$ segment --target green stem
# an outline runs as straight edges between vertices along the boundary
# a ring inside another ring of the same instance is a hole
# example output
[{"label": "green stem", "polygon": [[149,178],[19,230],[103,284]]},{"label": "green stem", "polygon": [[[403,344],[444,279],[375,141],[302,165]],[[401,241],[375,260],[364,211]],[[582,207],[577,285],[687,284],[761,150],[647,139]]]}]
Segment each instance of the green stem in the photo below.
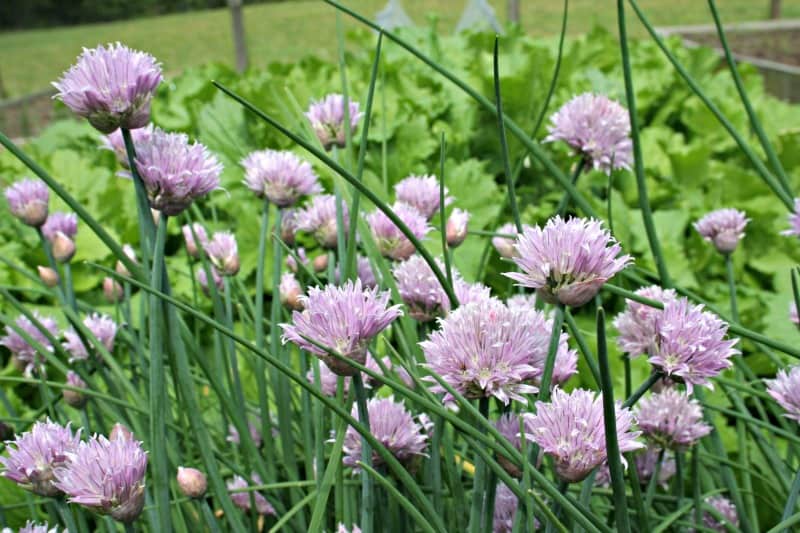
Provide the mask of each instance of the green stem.
[{"label": "green stem", "polygon": [[[361,474],[362,488],[361,517],[360,528],[366,533],[371,533],[373,529],[374,505],[374,496],[371,475],[364,469]],[[365,427],[369,430],[370,424],[367,406],[367,396],[363,384],[360,372],[357,372],[352,378],[352,383],[354,387],[359,416],[359,420],[363,423]],[[362,437],[362,455],[361,462],[368,467],[372,467],[372,451],[366,439]]]},{"label": "green stem", "polygon": [[781,519],[783,522],[792,516],[795,509],[798,497],[800,493],[800,469],[799,469],[792,484]]},{"label": "green stem", "polygon": [[639,520],[641,524],[642,531],[650,531],[649,517],[646,509],[651,507],[645,504],[642,497],[641,487],[641,483],[636,466],[636,460],[634,452],[628,452],[626,455],[629,466],[628,473],[631,485],[631,490],[636,511]]},{"label": "green stem", "polygon": [[439,200],[440,230],[443,254],[445,265],[445,271],[448,282],[452,287],[453,283],[452,264],[450,250],[447,243],[447,235],[445,209],[445,166],[446,142],[444,130],[441,134],[440,149],[440,165],[439,188]]},{"label": "green stem", "polygon": [[[582,157],[577,164],[573,173],[571,177],[571,184],[576,185],[579,178],[586,165],[586,159]],[[569,206],[570,196],[568,193],[565,193],[560,201],[556,211],[558,215],[562,217],[565,215],[566,211]]]},{"label": "green stem", "polygon": [[692,487],[694,510],[693,517],[695,529],[699,531],[699,528],[702,522],[702,505],[700,483],[702,473],[701,469],[702,467],[701,462],[699,457],[700,453],[700,446],[696,445],[692,452]]},{"label": "green stem", "polygon": [[623,402],[622,407],[631,408],[662,376],[662,374],[658,372],[652,372],[648,378],[636,391]]},{"label": "green stem", "polygon": [[599,386],[600,384],[600,373],[596,362],[589,346],[580,330],[578,325],[569,309],[565,308],[564,312],[565,320],[570,331],[582,354],[595,382]]},{"label": "green stem", "polygon": [[[474,461],[475,472],[474,476],[472,500],[470,514],[469,529],[469,533],[480,533],[482,522],[481,516],[486,492],[486,465],[480,455],[476,455]],[[489,399],[486,397],[481,397],[479,401],[479,412],[481,417],[488,419],[489,405]]]},{"label": "green stem", "polygon": [[129,167],[136,194],[136,201],[140,235],[143,267],[148,269],[150,244],[152,243],[155,230],[153,219],[150,209],[147,192],[135,162],[136,154],[130,130],[121,127],[121,130],[128,159]]},{"label": "green stem", "polygon": [[734,268],[732,258],[732,254],[725,254],[725,259],[726,271],[730,297],[731,317],[735,322],[739,322],[739,317],[736,292]]},{"label": "green stem", "polygon": [[553,322],[548,352],[540,382],[538,396],[538,401],[547,402],[550,397],[550,388],[556,356],[560,341],[565,312],[563,304],[558,303],[554,310]]},{"label": "green stem", "polygon": [[73,311],[77,312],[78,310],[76,298],[74,290],[73,280],[70,263],[67,262],[63,264],[64,285],[65,297],[69,306],[71,307]]},{"label": "green stem", "polygon": [[498,56],[499,46],[499,37],[495,36],[493,59],[493,71],[496,113],[498,124],[502,158],[503,158],[504,172],[507,184],[508,198],[514,222],[518,233],[522,233],[523,229],[518,208],[516,196],[516,185],[511,172],[507,141],[506,135],[501,93]]}]

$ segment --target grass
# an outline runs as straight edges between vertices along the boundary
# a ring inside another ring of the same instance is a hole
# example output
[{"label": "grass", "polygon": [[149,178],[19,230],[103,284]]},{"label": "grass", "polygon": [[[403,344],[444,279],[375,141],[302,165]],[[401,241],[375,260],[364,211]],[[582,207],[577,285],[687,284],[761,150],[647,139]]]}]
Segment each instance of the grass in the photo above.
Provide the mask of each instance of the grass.
[{"label": "grass", "polygon": [[[6,59],[0,67],[0,77],[10,98],[47,88],[50,82],[72,63],[83,47],[113,41],[121,41],[132,47],[149,51],[162,61],[167,72],[176,72],[185,67],[211,61],[234,62],[229,13],[224,9],[220,9],[108,23],[49,29],[0,33],[0,49]],[[245,8],[246,35],[252,64],[261,65],[277,60],[293,60],[308,54],[318,54],[334,59],[336,49],[334,9],[319,1],[303,0],[281,3],[253,5]],[[640,4],[656,26],[712,22],[706,4],[701,0],[641,0]],[[453,0],[404,0],[403,5],[418,25],[430,24],[430,13],[436,13],[438,30],[448,32],[455,27],[465,2]],[[550,35],[558,31],[563,3],[558,0],[523,0],[521,10],[521,23],[533,35]],[[569,33],[583,33],[596,23],[613,30],[615,22],[614,9],[597,9],[598,0],[571,0]],[[761,19],[766,16],[767,0],[726,0],[718,7],[725,22]],[[375,14],[385,4],[385,0],[343,0],[366,14]],[[800,3],[785,2],[784,17],[800,17]],[[499,19],[505,20],[505,0],[491,0]],[[638,24],[632,24],[633,35],[641,35],[643,31]],[[346,20],[346,28],[357,27],[352,21]]]}]

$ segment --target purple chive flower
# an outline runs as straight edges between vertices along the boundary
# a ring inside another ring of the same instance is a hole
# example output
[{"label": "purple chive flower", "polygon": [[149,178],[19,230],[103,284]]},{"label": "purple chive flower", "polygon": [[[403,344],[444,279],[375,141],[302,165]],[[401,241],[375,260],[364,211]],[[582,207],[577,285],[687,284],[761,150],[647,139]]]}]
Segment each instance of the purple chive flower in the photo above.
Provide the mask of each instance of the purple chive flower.
[{"label": "purple chive flower", "polygon": [[[30,520],[27,520],[25,525],[17,531],[20,533],[58,533],[58,527],[50,528],[48,522],[44,522],[44,524],[37,524]],[[2,529],[2,533],[13,533],[12,529],[6,528]],[[65,528],[62,533],[68,533]]]},{"label": "purple chive flower", "polygon": [[25,179],[11,185],[5,189],[5,195],[8,202],[11,213],[16,217],[26,224],[33,227],[39,227],[43,225],[48,217],[49,190],[46,184],[42,181],[38,179]]},{"label": "purple chive flower", "polygon": [[359,279],[354,282],[349,281],[342,286],[327,285],[322,289],[316,287],[310,288],[307,296],[300,297],[305,310],[292,312],[293,324],[280,324],[284,331],[283,343],[293,342],[301,348],[319,356],[332,371],[341,376],[353,375],[357,370],[344,361],[338,359],[304,338],[304,336],[339,354],[363,364],[366,360],[368,343],[397,318],[403,315],[399,305],[387,307],[390,297],[389,291],[381,292],[377,289],[363,289]]},{"label": "purple chive flower", "polygon": [[790,321],[796,325],[796,326],[800,327],[800,316],[798,316],[798,311],[796,303],[793,300],[790,304],[789,315]]},{"label": "purple chive flower", "polygon": [[[319,366],[320,380],[320,389],[326,396],[335,397],[337,392],[337,381],[339,376],[329,369],[327,365],[323,364]],[[314,369],[310,368],[306,374],[307,382],[314,384],[315,380]],[[348,392],[351,379],[349,376],[344,378],[344,391]]]},{"label": "purple chive flower", "polygon": [[358,526],[354,524],[348,529],[343,523],[339,523],[337,527],[336,533],[362,533],[362,531],[359,526]]},{"label": "purple chive flower", "polygon": [[77,232],[77,225],[78,221],[77,216],[73,213],[68,213],[56,212],[49,215],[46,221],[41,227],[42,232],[47,239],[52,242],[55,238],[57,233],[60,233],[73,240]]},{"label": "purple chive flower", "polygon": [[297,226],[297,220],[298,210],[294,208],[282,209],[281,226],[280,230],[281,240],[288,246],[294,246],[296,238]]},{"label": "purple chive flower", "polygon": [[282,274],[279,286],[279,295],[282,305],[292,310],[302,310],[302,303],[299,298],[303,293],[302,287],[292,272],[287,272]]},{"label": "purple chive flower", "polygon": [[[496,236],[492,238],[492,244],[498,252],[501,257],[506,258],[513,258],[516,254],[515,243],[515,239],[503,236]],[[512,235],[516,237],[518,234],[516,227],[513,223],[506,223],[496,230],[496,233],[503,235]]]},{"label": "purple chive flower", "polygon": [[[12,354],[23,367],[26,375],[30,375],[35,370],[44,371],[44,357],[26,340],[8,324],[5,328],[7,334],[0,338],[0,345],[6,346]],[[15,325],[46,350],[52,352],[53,348],[49,339],[36,325],[24,315],[20,315],[15,321]],[[53,338],[58,334],[58,326],[55,320],[50,317],[44,317],[34,310],[33,316]]]},{"label": "purple chive flower", "polygon": [[260,198],[264,198],[279,207],[287,207],[296,203],[301,196],[319,193],[322,189],[310,164],[289,151],[261,150],[249,154],[241,163],[245,169],[244,184]]},{"label": "purple chive flower", "polygon": [[76,64],[63,74],[61,80],[52,84],[59,92],[53,97],[60,99],[76,114],[89,120],[90,124],[103,133],[109,134],[118,128],[134,129],[143,127],[149,122],[151,100],[156,89],[162,80],[161,65],[149,54],[131,49],[117,43],[90,49],[84,49]]},{"label": "purple chive flower", "polygon": [[[617,343],[620,349],[632,357],[636,357],[642,354],[649,353],[653,350],[657,339],[656,320],[663,310],[631,300],[626,300],[626,309],[614,319],[613,325],[619,332]],[[656,285],[653,285],[635,290],[636,295],[663,303],[676,300],[677,296],[673,289],[664,289]]]},{"label": "purple chive flower", "polygon": [[[196,279],[201,288],[201,289],[206,296],[210,296],[210,291],[206,269],[201,266],[197,270],[196,275]],[[213,281],[217,291],[221,291],[224,287],[224,281],[215,267],[210,266],[210,269]]]},{"label": "purple chive flower", "polygon": [[[250,512],[251,508],[251,492],[255,503],[255,510],[260,515],[275,515],[275,510],[273,507],[260,492],[245,490],[251,486],[242,476],[235,475],[226,485],[230,495],[231,499],[235,505],[245,512]],[[252,472],[251,477],[255,485],[262,485],[263,483],[260,477],[256,474]]]},{"label": "purple chive flower", "polygon": [[730,356],[740,353],[734,347],[739,339],[724,339],[728,329],[727,324],[712,313],[703,310],[703,305],[692,306],[686,298],[666,302],[663,312],[656,317],[657,339],[649,358],[651,364],[672,379],[682,381],[686,384],[687,390],[691,394],[694,385],[702,385],[713,388],[708,379],[716,376],[723,370],[731,366]]},{"label": "purple chive flower", "polygon": [[[121,129],[116,129],[115,131],[101,138],[101,147],[108,150],[113,151],[116,158],[121,167],[130,170],[129,161],[127,151],[122,134]],[[131,136],[134,147],[149,143],[153,135],[154,129],[154,124],[147,124],[146,126],[136,129],[131,130]],[[121,177],[130,178],[131,176],[129,172],[125,171],[116,174]]]},{"label": "purple chive flower", "polygon": [[694,223],[694,227],[703,238],[708,241],[713,243],[719,253],[726,254],[732,253],[736,248],[739,242],[745,235],[744,231],[749,220],[744,213],[738,210],[729,208],[727,209],[721,209],[710,212]]},{"label": "purple chive flower", "polygon": [[[312,102],[309,109],[305,114],[314,132],[325,149],[329,150],[335,145],[341,148],[346,145],[345,110],[344,97],[340,94],[329,94],[321,100]],[[359,102],[348,101],[348,112],[350,124],[350,135],[355,134],[359,122],[363,115],[360,111]]]},{"label": "purple chive flower", "polygon": [[446,232],[446,239],[447,243],[450,248],[455,248],[461,245],[467,237],[468,231],[468,222],[470,217],[470,213],[458,208],[454,208],[447,220],[445,232]]},{"label": "purple chive flower", "polygon": [[29,431],[16,436],[14,440],[7,442],[8,457],[0,457],[0,463],[3,467],[2,475],[18,484],[23,488],[42,496],[54,496],[60,493],[60,488],[55,485],[55,470],[71,461],[69,454],[77,447],[80,440],[80,429],[74,435],[69,426],[62,426],[47,419],[45,422],[37,421]]},{"label": "purple chive flower", "polygon": [[[431,175],[422,175],[420,176],[412,175],[400,181],[394,186],[397,202],[406,204],[414,208],[428,220],[430,220],[440,207],[440,184],[436,177]],[[444,204],[446,206],[453,202],[453,198],[449,196],[446,186],[444,191],[445,195]]]},{"label": "purple chive flower", "polygon": [[202,224],[196,222],[190,225],[183,225],[181,229],[187,250],[190,256],[196,259],[199,259],[209,242],[208,234]]},{"label": "purple chive flower", "polygon": [[[506,405],[513,399],[526,404],[523,394],[536,392],[537,388],[525,381],[541,370],[534,366],[533,356],[538,342],[537,336],[530,332],[534,319],[532,314],[512,311],[499,301],[488,300],[484,303],[461,306],[440,321],[440,329],[432,333],[427,340],[420,343],[429,369],[438,374],[457,391],[468,398],[496,397]],[[435,392],[444,392],[443,388],[430,377],[435,384],[431,389]]]},{"label": "purple chive flower", "polygon": [[[522,450],[522,444],[520,420],[520,414],[509,412],[502,415],[494,424],[499,433],[507,440],[518,450]],[[519,466],[512,462],[509,458],[502,454],[497,454],[497,461],[512,477],[520,478],[523,472]]]},{"label": "purple chive flower", "polygon": [[[647,486],[658,468],[658,484],[663,488],[668,487],[669,480],[676,474],[676,465],[673,453],[652,445],[648,445],[645,449],[640,452],[635,454],[635,464],[640,484],[643,486]],[[610,485],[611,480],[608,465],[605,464],[598,469],[595,481],[595,485],[606,486]]]},{"label": "purple chive flower", "polygon": [[[392,272],[395,279],[400,296],[408,308],[409,317],[421,322],[426,322],[445,314],[448,308],[445,302],[449,302],[444,290],[428,264],[421,256],[415,254],[404,261],[396,264]],[[436,263],[443,272],[445,267],[441,260],[435,259]]]},{"label": "purple chive flower", "polygon": [[728,499],[722,496],[713,496],[705,499],[704,502],[715,509],[725,519],[722,523],[709,512],[703,512],[702,522],[705,527],[712,530],[720,532],[724,532],[728,531],[726,523],[738,529],[739,524],[739,520],[737,511],[734,504]]},{"label": "purple chive flower", "polygon": [[[464,280],[454,272],[453,289],[460,306],[461,305],[466,305],[470,303],[481,303],[493,298],[491,294],[491,289],[480,282],[470,283]],[[451,307],[451,303],[449,298],[445,298],[443,302],[444,307],[449,311]]]},{"label": "purple chive flower", "polygon": [[[367,403],[370,433],[383,445],[402,463],[408,467],[412,466],[413,460],[424,455],[427,445],[429,428],[427,420],[422,417],[413,417],[401,402],[395,401],[392,396],[385,398],[372,398]],[[361,470],[356,463],[362,460],[362,442],[361,435],[352,427],[348,427],[344,440],[343,450],[344,454],[343,463],[357,471]],[[374,467],[383,464],[383,459],[373,450],[372,461]],[[351,415],[358,419],[358,408],[354,404]]]},{"label": "purple chive flower", "polygon": [[535,294],[527,293],[529,294],[516,294],[510,297],[506,301],[506,305],[513,310],[527,310],[535,307],[536,298]]},{"label": "purple chive flower", "polygon": [[110,515],[115,520],[125,523],[132,523],[142,511],[145,500],[145,477],[148,459],[141,442],[131,439],[123,439],[109,440],[105,437],[95,435],[90,440],[80,443],[70,455],[70,462],[66,465],[55,469],[56,486],[68,496],[70,502],[80,504],[98,513]]},{"label": "purple chive flower", "polygon": [[[109,353],[113,352],[116,333],[118,329],[118,325],[113,320],[110,316],[93,313],[84,319],[83,324]],[[64,332],[64,336],[66,340],[63,344],[64,349],[71,354],[69,361],[84,360],[88,359],[89,355],[89,350],[83,342],[77,332],[72,327]]]},{"label": "purple chive flower", "polygon": [[614,169],[624,168],[629,169],[633,159],[630,135],[630,123],[628,111],[618,103],[602,95],[584,93],[573,98],[550,117],[547,136],[544,142],[564,141],[591,166],[608,174]]},{"label": "purple chive flower", "polygon": [[[259,419],[257,424],[251,421],[248,421],[248,430],[251,438],[255,444],[256,448],[260,448],[262,444],[262,436],[260,430],[261,420]],[[240,434],[234,425],[229,424],[228,429],[229,433],[225,441],[238,445],[241,443]]]},{"label": "purple chive flower", "polygon": [[[543,372],[549,348],[549,344],[553,326],[553,319],[543,312],[531,307],[520,312],[526,313],[529,317],[529,326],[528,335],[534,338],[534,348],[532,354],[532,365],[538,370],[529,378],[538,385]],[[577,352],[568,347],[568,333],[562,332],[560,337],[551,379],[551,387],[562,384],[577,373]]]},{"label": "purple chive flower", "polygon": [[[84,394],[79,391],[63,389],[62,394],[65,403],[77,409],[81,409],[85,406],[88,399]],[[66,379],[66,384],[72,387],[83,389],[87,389],[87,384],[82,380],[78,374],[70,370],[67,372]]]},{"label": "purple chive flower", "polygon": [[[332,397],[336,397],[338,375],[332,372],[325,364],[319,366],[320,378],[320,390],[327,396]],[[392,363],[389,357],[385,357],[380,361],[387,370],[394,371],[403,382],[408,386],[412,386],[413,382],[405,369],[399,366],[395,367]],[[383,376],[383,370],[371,353],[368,352],[364,365],[368,369]],[[382,383],[362,373],[365,388],[370,388],[374,386],[380,387]],[[306,377],[309,383],[316,383],[313,368],[306,373]],[[351,378],[348,376],[343,377],[344,383],[344,392],[348,392]]]},{"label": "purple chive flower", "polygon": [[[513,530],[514,519],[518,508],[519,502],[517,496],[502,482],[497,485],[496,491],[493,518],[492,533],[511,533]],[[539,529],[539,523],[538,519],[534,519],[534,530]]]},{"label": "purple chive flower", "polygon": [[710,433],[711,427],[703,422],[702,408],[696,400],[692,400],[688,395],[673,388],[668,388],[662,392],[653,394],[639,401],[634,412],[637,425],[646,438],[661,447],[672,450],[683,451],[692,446],[703,437]]},{"label": "purple chive flower", "polygon": [[197,142],[190,144],[188,136],[182,133],[168,133],[156,127],[149,142],[136,146],[136,157],[135,162],[148,194],[150,206],[166,215],[173,216],[179,214],[191,205],[194,200],[218,188],[219,184],[219,176],[223,168],[215,156],[203,145]]},{"label": "purple chive flower", "polygon": [[237,243],[234,235],[230,232],[215,232],[210,240],[204,247],[204,249],[209,258],[210,262],[220,275],[225,276],[235,276],[238,272],[240,268],[240,263]]},{"label": "purple chive flower", "polygon": [[788,215],[788,220],[791,227],[788,229],[781,232],[782,235],[791,236],[800,236],[800,198],[794,198],[794,211]]},{"label": "purple chive flower", "polygon": [[[539,445],[545,454],[551,455],[555,461],[556,472],[560,478],[568,482],[580,482],[595,468],[607,461],[602,399],[592,391],[577,388],[569,394],[556,387],[549,403],[536,402],[536,414],[525,414],[526,426],[525,438]],[[645,446],[636,440],[640,432],[631,430],[633,416],[629,409],[621,407],[619,402],[616,409],[617,437],[621,454]],[[623,456],[621,457],[623,464],[627,464]]]},{"label": "purple chive flower", "polygon": [[513,260],[522,269],[522,273],[508,272],[506,276],[518,282],[522,286],[536,289],[541,298],[549,303],[558,303],[576,307],[584,304],[593,298],[605,282],[628,265],[632,260],[629,255],[620,255],[621,247],[608,231],[602,228],[602,222],[592,219],[575,218],[565,221],[559,215],[548,221],[543,229],[538,227],[528,227],[518,238],[515,247],[517,253]]},{"label": "purple chive flower", "polygon": [[[361,256],[356,256],[356,276],[362,283],[365,288],[372,288],[377,286],[377,281],[373,270],[368,258]],[[335,279],[337,283],[341,283],[339,268],[337,265],[335,273]],[[319,256],[323,258],[328,256]]]},{"label": "purple chive flower", "polygon": [[774,379],[765,380],[767,387],[767,391],[770,395],[786,412],[785,416],[800,423],[800,366],[794,366],[787,369],[780,369]]},{"label": "purple chive flower", "polygon": [[[412,243],[389,218],[383,211],[377,210],[366,216],[367,220],[379,250],[383,256],[394,260],[401,261],[409,258],[416,250]],[[414,236],[421,241],[432,228],[423,215],[415,208],[403,203],[396,203],[392,206],[392,210],[409,229]]]},{"label": "purple chive flower", "polygon": [[[296,254],[300,261],[303,266],[309,267],[310,261],[304,248],[299,246],[296,250]],[[286,265],[292,272],[297,273],[299,267],[296,260],[294,256],[289,253],[286,258]]]},{"label": "purple chive flower", "polygon": [[[311,203],[297,213],[297,229],[312,234],[320,245],[325,248],[332,249],[336,247],[338,238],[337,233],[336,200],[334,195],[323,194],[311,197]],[[341,205],[343,222],[344,226],[343,230],[346,235],[349,228],[349,215],[346,203],[342,200]]]}]

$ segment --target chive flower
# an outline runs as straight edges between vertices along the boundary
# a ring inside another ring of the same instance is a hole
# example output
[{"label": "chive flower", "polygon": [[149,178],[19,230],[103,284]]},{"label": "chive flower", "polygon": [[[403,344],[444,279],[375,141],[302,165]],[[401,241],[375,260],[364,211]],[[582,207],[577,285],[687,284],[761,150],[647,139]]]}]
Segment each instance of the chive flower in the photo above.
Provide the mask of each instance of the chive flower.
[{"label": "chive flower", "polygon": [[73,213],[54,212],[49,215],[44,223],[41,227],[41,231],[48,240],[53,242],[57,233],[60,233],[73,240],[77,232],[77,227],[78,221],[77,216]]},{"label": "chive flower", "polygon": [[[43,355],[19,333],[7,325],[5,329],[7,334],[0,338],[0,344],[6,347],[22,367],[26,375],[30,376],[35,371],[44,371],[45,360]],[[53,352],[53,347],[47,335],[41,330],[29,319],[21,314],[15,321],[15,325],[32,339],[41,345],[43,349],[49,352]],[[58,326],[54,318],[41,316],[37,311],[33,311],[33,316],[51,337],[56,337],[58,333]]]},{"label": "chive flower", "polygon": [[[334,145],[343,148],[346,144],[345,113],[345,100],[342,94],[330,94],[318,101],[313,101],[305,115],[309,121],[314,132],[325,149],[330,150]],[[347,102],[351,136],[355,134],[359,122],[363,115],[360,111],[359,103],[351,100]]]},{"label": "chive flower", "polygon": [[[121,129],[116,129],[111,133],[101,137],[101,148],[112,151],[121,167],[125,169],[130,169],[129,160]],[[154,131],[154,124],[147,124],[146,126],[131,130],[131,139],[135,149],[140,145],[149,143]],[[131,178],[130,172],[119,172],[117,175],[121,177]]]},{"label": "chive flower", "polygon": [[[245,512],[251,512],[251,494],[255,504],[255,511],[260,515],[275,515],[275,510],[260,491],[244,491],[251,486],[243,477],[236,475],[226,484],[227,488],[230,493],[231,499],[235,505]],[[253,472],[250,476],[255,485],[263,485],[261,478]]]},{"label": "chive flower", "polygon": [[[383,256],[396,261],[401,261],[407,259],[416,252],[414,245],[408,238],[383,211],[377,210],[366,216],[366,218],[377,246]],[[392,210],[397,216],[408,228],[417,240],[423,239],[432,228],[428,223],[424,215],[415,208],[407,204],[398,202],[392,206]]]},{"label": "chive flower", "polygon": [[[58,533],[58,527],[56,526],[50,529],[48,522],[44,522],[43,524],[37,524],[31,520],[27,520],[24,526],[19,529],[17,533]],[[2,533],[13,533],[12,529],[6,528],[2,529]],[[68,533],[65,528],[62,533]]]},{"label": "chive flower", "polygon": [[49,189],[43,181],[38,179],[24,179],[13,184],[5,189],[5,194],[11,214],[27,225],[34,227],[39,227],[43,225],[48,217]]},{"label": "chive flower", "polygon": [[245,170],[244,184],[259,198],[265,198],[270,202],[281,208],[290,206],[296,203],[301,196],[319,193],[322,189],[310,164],[289,151],[263,150],[252,152],[240,162]]},{"label": "chive flower", "polygon": [[230,232],[215,232],[204,248],[210,262],[220,275],[225,276],[234,276],[239,272],[240,266],[240,262],[237,243],[235,236]]},{"label": "chive flower", "polygon": [[718,252],[725,254],[732,253],[736,248],[739,242],[745,235],[744,231],[749,220],[743,212],[735,209],[728,208],[726,209],[721,209],[710,212],[694,223],[694,227],[705,240],[713,243]]},{"label": "chive flower", "polygon": [[796,236],[800,237],[800,198],[794,198],[794,210],[788,215],[788,219],[790,226],[790,228],[781,232],[782,235],[791,236]]},{"label": "chive flower", "polygon": [[196,222],[190,225],[183,225],[181,228],[187,251],[192,258],[199,259],[209,242],[208,234],[202,224]]},{"label": "chive flower", "polygon": [[[640,355],[649,353],[654,349],[657,339],[657,331],[656,322],[663,310],[628,299],[625,304],[625,310],[612,321],[619,334],[616,341],[621,350],[634,358]],[[678,299],[674,289],[664,289],[656,285],[639,288],[634,294],[642,297],[663,303]]]},{"label": "chive flower", "polygon": [[725,521],[721,522],[710,513],[706,511],[703,512],[702,521],[704,526],[712,531],[724,532],[728,531],[727,525],[733,526],[734,530],[738,528],[739,524],[738,514],[735,506],[730,500],[722,496],[713,496],[705,499],[704,502],[716,510],[722,517]]},{"label": "chive flower", "polygon": [[[312,234],[322,248],[332,249],[336,248],[338,239],[336,199],[334,195],[325,194],[313,196],[307,205],[297,213],[297,229]],[[349,215],[346,202],[342,201],[341,205],[343,225],[343,232],[346,236],[349,229]]]},{"label": "chive flower", "polygon": [[[92,313],[83,320],[83,324],[109,353],[113,352],[115,340],[118,329],[118,325],[110,316],[97,313]],[[79,335],[72,327],[64,332],[65,341],[63,344],[64,349],[70,354],[70,362],[78,360],[86,360],[89,356],[89,350]]]},{"label": "chive flower", "polygon": [[[431,175],[411,175],[397,183],[394,187],[397,201],[413,207],[429,221],[440,207],[440,184],[436,177]],[[444,206],[450,205],[454,199],[448,195],[449,190],[445,187],[444,191],[445,195],[444,202]]]},{"label": "chive flower", "polygon": [[[510,259],[514,257],[516,253],[515,244],[515,239],[518,234],[515,224],[511,223],[506,223],[497,229],[495,233],[502,234],[493,237],[491,240],[492,244],[502,258]],[[511,235],[515,237],[510,238],[502,235]]]},{"label": "chive flower", "polygon": [[703,414],[701,405],[686,394],[674,388],[667,388],[661,392],[652,394],[640,400],[636,406],[634,413],[637,425],[645,438],[663,448],[678,451],[685,451],[711,432],[711,427],[703,422]]},{"label": "chive flower", "polygon": [[774,379],[765,380],[767,387],[767,391],[772,398],[786,411],[785,416],[800,423],[800,366],[793,366],[788,369],[780,369]]},{"label": "chive flower", "polygon": [[[88,399],[81,391],[70,390],[66,388],[62,390],[62,396],[65,402],[72,407],[78,409],[82,409],[86,404]],[[66,373],[66,385],[80,389],[86,389],[87,385],[85,381],[82,380],[78,374],[71,370]]]},{"label": "chive flower", "polygon": [[454,208],[447,220],[445,229],[447,246],[451,248],[455,248],[461,245],[467,237],[468,231],[468,222],[471,216],[469,212],[458,208]]}]

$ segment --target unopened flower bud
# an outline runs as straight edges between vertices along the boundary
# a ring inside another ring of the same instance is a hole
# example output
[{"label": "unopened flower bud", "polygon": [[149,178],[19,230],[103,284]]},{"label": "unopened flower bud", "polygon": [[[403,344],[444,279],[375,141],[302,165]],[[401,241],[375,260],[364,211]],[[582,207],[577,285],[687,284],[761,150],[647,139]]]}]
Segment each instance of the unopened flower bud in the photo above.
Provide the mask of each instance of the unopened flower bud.
[{"label": "unopened flower bud", "polygon": [[313,259],[313,267],[316,272],[322,272],[326,270],[328,266],[328,254],[322,254]]},{"label": "unopened flower bud", "polygon": [[134,436],[131,430],[126,426],[120,423],[115,423],[109,435],[109,440],[116,440],[120,439],[129,440],[133,440]]},{"label": "unopened flower bud", "polygon": [[447,243],[450,248],[458,247],[466,239],[468,228],[468,221],[470,217],[469,213],[463,210],[457,208],[452,211],[446,223],[446,237]]},{"label": "unopened flower bud", "polygon": [[103,291],[105,299],[110,303],[118,303],[124,298],[124,292],[122,286],[112,278],[106,277],[103,281]]},{"label": "unopened flower bud", "polygon": [[[82,393],[75,390],[63,389],[62,393],[65,403],[77,409],[81,409],[86,405],[88,398]],[[66,378],[66,384],[72,387],[84,389],[88,386],[74,371],[68,371]]]},{"label": "unopened flower bud", "polygon": [[284,273],[281,278],[279,289],[281,303],[288,308],[294,310],[302,310],[303,306],[300,297],[302,294],[302,289],[298,281],[292,273]]},{"label": "unopened flower bud", "polygon": [[12,185],[5,190],[5,195],[8,202],[11,213],[27,225],[35,227],[39,227],[44,224],[48,216],[48,212],[49,190],[43,181],[36,179],[26,179]]},{"label": "unopened flower bud", "polygon": [[52,241],[52,252],[54,257],[58,262],[65,263],[69,262],[73,257],[76,251],[76,247],[74,241],[63,233],[58,231]]},{"label": "unopened flower bud", "polygon": [[207,482],[206,475],[202,472],[194,468],[190,468],[178,467],[176,479],[181,492],[186,496],[192,498],[201,498],[205,493],[207,489]]},{"label": "unopened flower bud", "polygon": [[[115,269],[118,274],[129,277],[132,276],[130,272],[122,261],[118,259]],[[125,244],[123,247],[123,252],[132,262],[137,263],[135,251],[131,245]]]},{"label": "unopened flower bud", "polygon": [[42,266],[37,266],[39,276],[42,281],[46,286],[51,288],[57,286],[59,281],[59,277],[57,272],[53,269],[48,267]]},{"label": "unopened flower bud", "polygon": [[281,240],[288,246],[294,246],[296,240],[297,222],[297,210],[293,209],[285,209],[282,214],[281,227],[281,234],[280,232]]}]

